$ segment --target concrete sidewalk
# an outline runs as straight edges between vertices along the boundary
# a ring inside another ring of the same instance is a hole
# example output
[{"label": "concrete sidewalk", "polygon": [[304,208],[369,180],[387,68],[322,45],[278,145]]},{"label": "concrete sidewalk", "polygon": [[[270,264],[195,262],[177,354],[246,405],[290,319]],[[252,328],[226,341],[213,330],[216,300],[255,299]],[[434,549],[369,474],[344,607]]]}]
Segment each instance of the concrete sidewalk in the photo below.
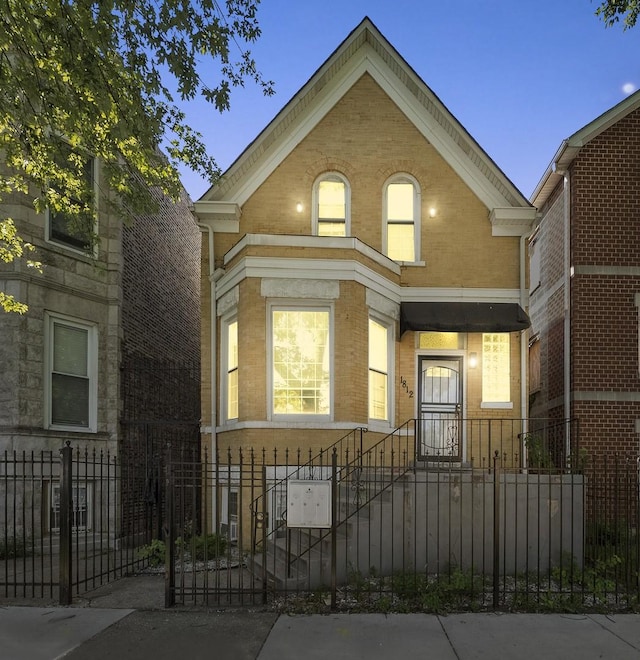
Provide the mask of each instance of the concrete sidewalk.
[{"label": "concrete sidewalk", "polygon": [[500,660],[540,658],[547,660],[615,660],[640,659],[640,614],[597,615],[525,614],[460,614],[445,616],[422,614],[341,614],[287,616],[264,611],[163,609],[163,579],[141,576],[110,583],[79,600],[75,607],[22,607],[13,602],[0,607],[0,660],[55,660],[194,660],[214,658],[224,660],[342,660],[401,660],[417,658],[440,660]]},{"label": "concrete sidewalk", "polygon": [[639,660],[640,656],[640,615],[459,614],[445,617],[425,614],[344,614],[292,616],[261,612],[211,612],[106,610],[91,608],[48,608],[10,607],[0,610],[0,657],[4,660],[177,660],[219,659],[224,660],[343,660],[394,660],[402,658],[430,658],[438,660],[531,659],[560,660],[579,659]]}]

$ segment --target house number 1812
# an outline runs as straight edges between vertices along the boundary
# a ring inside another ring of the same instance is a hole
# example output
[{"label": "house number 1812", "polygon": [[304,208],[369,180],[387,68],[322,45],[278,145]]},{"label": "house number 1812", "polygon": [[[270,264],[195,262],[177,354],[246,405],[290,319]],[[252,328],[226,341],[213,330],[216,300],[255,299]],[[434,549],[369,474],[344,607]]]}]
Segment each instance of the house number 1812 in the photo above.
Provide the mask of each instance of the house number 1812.
[{"label": "house number 1812", "polygon": [[404,379],[401,375],[400,377],[400,381],[401,387],[405,390],[408,395],[409,398],[413,398],[414,394],[413,390],[409,389],[406,379]]}]

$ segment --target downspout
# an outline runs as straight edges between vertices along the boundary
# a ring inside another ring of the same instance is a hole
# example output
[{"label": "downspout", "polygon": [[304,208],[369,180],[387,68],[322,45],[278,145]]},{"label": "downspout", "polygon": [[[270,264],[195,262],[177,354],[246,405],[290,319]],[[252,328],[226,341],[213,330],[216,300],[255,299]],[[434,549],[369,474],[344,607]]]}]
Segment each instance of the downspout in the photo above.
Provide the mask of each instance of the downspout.
[{"label": "downspout", "polygon": [[[522,427],[523,438],[528,431],[528,417],[529,413],[528,406],[528,341],[526,341],[526,336],[527,330],[522,330],[520,337],[520,372],[521,394],[521,416],[523,420]],[[526,243],[528,238],[525,234],[520,237],[520,305],[523,309],[527,309],[528,297],[528,293],[526,289]]]},{"label": "downspout", "polygon": [[216,386],[217,380],[216,373],[217,319],[217,311],[216,304],[214,268],[215,264],[214,257],[214,238],[212,228],[202,224],[199,224],[200,231],[208,234],[209,267],[208,278],[210,285],[210,368],[211,372],[210,376],[211,384],[210,409],[211,413],[210,417],[210,433],[211,437],[210,452],[210,463],[215,463],[217,455],[217,441],[216,428],[217,424],[216,413],[216,403],[217,395]]},{"label": "downspout", "polygon": [[570,295],[571,277],[570,224],[570,173],[566,169],[563,173],[564,179],[563,200],[564,240],[564,334],[564,358],[563,362],[564,374],[564,402],[565,434],[565,455],[569,458],[571,449],[571,432],[569,421],[571,414],[571,335],[571,299]]}]

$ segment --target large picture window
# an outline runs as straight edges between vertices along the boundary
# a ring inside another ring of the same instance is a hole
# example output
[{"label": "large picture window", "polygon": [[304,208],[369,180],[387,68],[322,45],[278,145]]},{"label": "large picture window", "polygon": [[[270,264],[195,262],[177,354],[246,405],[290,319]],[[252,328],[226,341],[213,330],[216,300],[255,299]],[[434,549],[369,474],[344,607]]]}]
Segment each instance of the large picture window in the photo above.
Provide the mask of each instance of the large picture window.
[{"label": "large picture window", "polygon": [[96,365],[97,359],[97,331],[95,326],[49,315],[48,320],[47,349],[48,365],[47,394],[48,426],[73,430],[95,430],[97,411]]},{"label": "large picture window", "polygon": [[510,387],[511,383],[510,360],[510,335],[506,333],[484,333],[483,337],[482,352],[482,402],[491,404],[511,402]]},{"label": "large picture window", "polygon": [[395,261],[410,262],[415,262],[419,260],[420,231],[420,198],[418,186],[414,179],[406,175],[396,175],[385,184],[384,199],[385,243],[384,249],[387,256]]},{"label": "large picture window", "polygon": [[389,406],[388,397],[389,365],[389,328],[370,317],[369,322],[369,418],[379,420],[389,420],[388,410]]},{"label": "large picture window", "polygon": [[328,416],[331,412],[331,379],[330,310],[319,308],[310,309],[272,308],[271,313],[272,353],[272,411],[274,415],[316,416],[321,415]]}]

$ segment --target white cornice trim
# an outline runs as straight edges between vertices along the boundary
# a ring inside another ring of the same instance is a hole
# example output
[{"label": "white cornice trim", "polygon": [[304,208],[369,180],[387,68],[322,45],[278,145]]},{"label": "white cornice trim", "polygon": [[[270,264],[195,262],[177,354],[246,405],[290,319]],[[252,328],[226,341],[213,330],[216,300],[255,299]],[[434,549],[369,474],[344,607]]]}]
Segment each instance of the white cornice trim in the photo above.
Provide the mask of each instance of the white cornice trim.
[{"label": "white cornice trim", "polygon": [[561,179],[564,172],[568,169],[583,147],[626,116],[640,107],[640,89],[611,108],[583,127],[568,138],[562,141],[551,162],[531,196],[530,200],[536,207],[541,208],[547,200]]},{"label": "white cornice trim", "polygon": [[224,233],[237,233],[239,230],[239,223],[241,216],[241,209],[238,203],[222,201],[204,201],[202,200],[194,203],[194,212],[200,223],[206,226],[215,232]]},{"label": "white cornice trim", "polygon": [[441,287],[405,287],[393,282],[359,262],[352,260],[329,260],[329,259],[246,257],[241,260],[216,283],[216,296],[218,300],[246,278],[259,278],[297,280],[329,280],[354,281],[397,304],[404,302],[441,302],[445,301],[494,302],[503,302],[520,303],[520,289]]},{"label": "white cornice trim", "polygon": [[532,207],[524,208],[518,208],[510,207],[508,208],[493,208],[490,214],[490,220],[492,227],[492,236],[529,236],[536,218],[536,209]]},{"label": "white cornice trim", "polygon": [[354,250],[367,257],[399,276],[401,272],[401,268],[397,263],[360,240],[354,237],[321,237],[305,235],[258,234],[246,234],[224,256],[224,266],[229,263],[248,246],[261,246],[329,249]]},{"label": "white cornice trim", "polygon": [[338,48],[229,169],[218,184],[205,193],[203,200],[214,198],[232,200],[241,206],[289,154],[351,88],[363,74],[369,73],[399,108],[450,165],[474,193],[490,210],[496,207],[529,207],[528,201],[453,116],[432,91],[393,48],[369,20],[365,19]]}]

